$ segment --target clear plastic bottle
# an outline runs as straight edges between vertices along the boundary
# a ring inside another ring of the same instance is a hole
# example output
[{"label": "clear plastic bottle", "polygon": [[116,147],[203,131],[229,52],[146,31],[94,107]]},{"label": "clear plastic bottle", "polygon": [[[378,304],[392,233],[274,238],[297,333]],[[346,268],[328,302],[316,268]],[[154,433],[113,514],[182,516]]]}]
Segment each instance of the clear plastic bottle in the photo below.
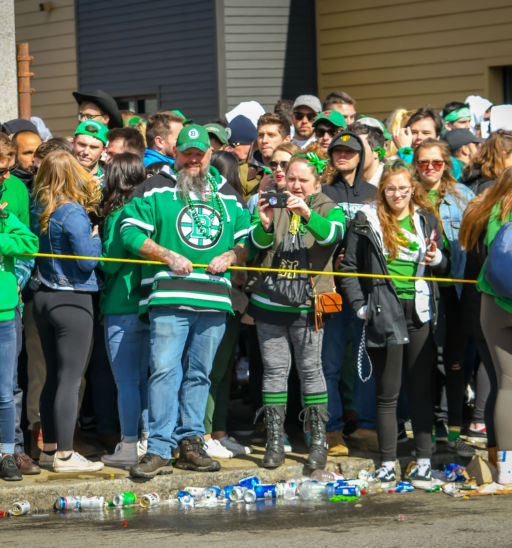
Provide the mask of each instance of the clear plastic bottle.
[{"label": "clear plastic bottle", "polygon": [[307,500],[322,499],[325,495],[325,484],[309,480],[301,483],[298,488],[298,493],[302,499]]},{"label": "clear plastic bottle", "polygon": [[344,476],[335,472],[324,470],[315,470],[311,475],[311,479],[323,483],[333,482],[344,479]]}]

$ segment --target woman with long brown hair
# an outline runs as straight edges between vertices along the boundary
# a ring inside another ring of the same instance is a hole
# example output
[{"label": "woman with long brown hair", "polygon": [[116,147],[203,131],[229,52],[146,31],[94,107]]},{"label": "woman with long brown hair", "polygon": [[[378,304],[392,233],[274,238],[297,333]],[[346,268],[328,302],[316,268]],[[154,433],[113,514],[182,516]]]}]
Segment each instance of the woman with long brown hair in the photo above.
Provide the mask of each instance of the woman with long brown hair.
[{"label": "woman with long brown hair", "polygon": [[346,299],[359,318],[364,320],[367,348],[374,370],[377,392],[377,428],[382,464],[375,476],[385,485],[393,485],[396,479],[395,468],[397,440],[397,403],[404,370],[418,463],[410,469],[410,478],[415,486],[423,488],[431,485],[431,459],[432,449],[431,434],[433,419],[433,376],[435,360],[435,346],[432,334],[436,326],[438,289],[435,282],[402,278],[382,278],[378,275],[419,276],[445,275],[449,263],[443,253],[444,247],[441,230],[423,189],[413,178],[411,166],[398,159],[394,159],[386,164],[375,201],[362,207],[350,226],[340,270],[346,273],[372,273],[377,277],[341,277],[341,285]]},{"label": "woman with long brown hair", "polygon": [[[98,283],[94,269],[99,261],[92,259],[75,259],[39,258],[37,262],[37,278],[40,283],[38,291],[34,294],[34,310],[46,363],[46,379],[40,402],[41,423],[44,443],[39,465],[57,472],[97,471],[103,467],[103,463],[89,461],[73,450],[73,437],[77,416],[79,389],[82,375],[86,365],[92,337],[93,317],[92,293],[98,291]],[[100,198],[96,183],[71,154],[62,150],[57,150],[47,155],[42,162],[35,180],[34,193],[36,209],[32,224],[39,235],[40,252],[52,254],[97,257],[101,255],[102,248],[97,226],[92,227],[88,214],[96,211]]]},{"label": "woman with long brown hair", "polygon": [[[459,243],[459,229],[466,206],[474,197],[472,191],[462,184],[456,182],[451,173],[452,165],[449,148],[444,142],[428,138],[416,148],[414,155],[414,166],[419,181],[433,205],[439,222],[445,244],[451,259],[451,278],[463,279],[466,260],[465,252]],[[460,438],[462,425],[465,385],[463,362],[466,342],[460,303],[461,284],[444,283],[439,285],[441,298],[438,346],[443,347],[443,360],[446,377],[446,388],[448,407],[448,448],[461,457],[470,457],[475,454],[475,449]]]},{"label": "woman with long brown hair", "polygon": [[[482,293],[481,298],[480,323],[485,341],[476,337],[479,352],[488,373],[491,384],[491,391],[488,397],[485,410],[485,419],[488,441],[489,460],[499,467],[499,483],[512,483],[512,431],[509,418],[512,400],[510,383],[507,379],[512,375],[512,300],[497,296],[484,275],[486,254],[502,224],[512,221],[512,166],[504,170],[494,186],[490,187],[473,201],[465,212],[460,234],[460,241],[467,251],[477,253],[483,266],[478,277],[477,289]],[[504,272],[504,276],[510,275]]]}]

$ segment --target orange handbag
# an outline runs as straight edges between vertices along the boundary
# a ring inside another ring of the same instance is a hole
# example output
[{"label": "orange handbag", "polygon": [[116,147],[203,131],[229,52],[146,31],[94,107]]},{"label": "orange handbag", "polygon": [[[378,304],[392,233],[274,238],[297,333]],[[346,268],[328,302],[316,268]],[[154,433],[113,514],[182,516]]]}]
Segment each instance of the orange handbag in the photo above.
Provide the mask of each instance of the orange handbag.
[{"label": "orange handbag", "polygon": [[331,314],[340,312],[342,309],[342,298],[340,294],[336,292],[328,292],[315,295],[315,326],[317,331],[323,327],[323,314]]}]

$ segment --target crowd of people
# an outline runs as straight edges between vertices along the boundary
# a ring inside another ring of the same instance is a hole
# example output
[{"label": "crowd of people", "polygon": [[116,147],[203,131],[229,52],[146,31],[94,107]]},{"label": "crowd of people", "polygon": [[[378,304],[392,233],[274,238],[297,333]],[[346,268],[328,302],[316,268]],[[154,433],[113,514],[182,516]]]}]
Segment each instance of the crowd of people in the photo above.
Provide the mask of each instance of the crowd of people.
[{"label": "crowd of people", "polygon": [[[475,441],[487,442],[489,462],[497,467],[499,483],[512,484],[512,429],[507,415],[512,395],[512,289],[508,277],[512,204],[512,105],[495,105],[476,95],[446,104],[441,111],[426,104],[412,111],[397,109],[382,120],[357,112],[357,102],[344,91],[333,91],[322,101],[312,94],[278,101],[271,113],[255,101],[245,101],[218,119],[200,126],[177,109],[147,114],[119,110],[113,98],[99,90],[93,93],[75,92],[79,122],[72,137],[54,137],[40,118],[4,122],[0,136],[0,419],[1,479],[13,481],[45,469],[58,472],[100,471],[104,465],[129,467],[132,478],[148,478],[172,472],[172,467],[198,471],[218,471],[221,460],[251,453],[250,442],[237,436],[231,396],[234,366],[241,355],[250,364],[246,402],[265,429],[265,451],[260,466],[277,469],[291,448],[286,417],[295,412],[303,425],[308,470],[324,469],[328,457],[349,455],[347,439],[367,439],[379,447],[381,462],[375,475],[385,486],[396,483],[397,444],[405,437],[405,422],[411,420],[415,459],[407,474],[414,486],[428,488],[432,483],[431,458],[439,441],[461,459],[475,455]],[[476,392],[472,417],[465,416],[467,393]],[[290,378],[293,364],[299,381]]]}]

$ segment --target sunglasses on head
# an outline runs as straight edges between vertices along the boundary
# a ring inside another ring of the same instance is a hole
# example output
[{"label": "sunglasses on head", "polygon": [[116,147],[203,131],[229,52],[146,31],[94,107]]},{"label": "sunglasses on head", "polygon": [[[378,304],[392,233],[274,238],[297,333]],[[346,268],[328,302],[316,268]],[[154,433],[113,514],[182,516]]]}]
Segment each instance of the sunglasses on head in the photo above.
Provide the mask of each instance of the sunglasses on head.
[{"label": "sunglasses on head", "polygon": [[445,163],[444,160],[424,160],[422,161],[417,161],[416,164],[420,169],[425,170],[431,165],[434,170],[438,171],[442,169]]},{"label": "sunglasses on head", "polygon": [[0,176],[2,176],[6,174],[7,172],[11,173],[15,170],[16,166],[11,166],[13,167],[0,169]]},{"label": "sunglasses on head", "polygon": [[307,113],[298,111],[294,111],[293,114],[294,118],[299,121],[306,117],[310,122],[314,120],[317,116],[315,113]]},{"label": "sunglasses on head", "polygon": [[271,170],[275,170],[279,167],[284,171],[287,167],[289,162],[287,161],[270,161],[269,164]]},{"label": "sunglasses on head", "polygon": [[336,128],[329,129],[327,128],[315,128],[315,137],[320,138],[327,134],[331,137],[333,137],[340,131]]}]

